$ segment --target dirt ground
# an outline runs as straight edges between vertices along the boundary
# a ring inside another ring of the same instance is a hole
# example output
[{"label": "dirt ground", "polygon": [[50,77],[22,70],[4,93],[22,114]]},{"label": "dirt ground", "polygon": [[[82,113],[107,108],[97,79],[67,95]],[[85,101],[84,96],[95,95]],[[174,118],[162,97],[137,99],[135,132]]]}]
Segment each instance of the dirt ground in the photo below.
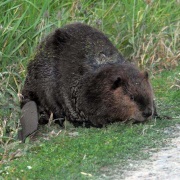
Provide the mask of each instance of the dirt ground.
[{"label": "dirt ground", "polygon": [[167,147],[162,149],[156,153],[154,153],[148,162],[144,162],[141,168],[135,171],[133,171],[127,172],[126,177],[125,175],[125,180],[171,180],[180,180],[180,136],[175,138],[171,141],[171,145],[170,145]]},{"label": "dirt ground", "polygon": [[150,150],[151,154],[150,160],[146,160],[137,162],[130,162],[129,165],[128,169],[124,170],[118,171],[118,167],[115,169],[113,175],[109,176],[103,175],[104,179],[119,180],[172,180],[180,180],[180,124],[179,124],[174,127],[172,127],[165,129],[165,133],[169,134],[170,138],[166,141],[168,142],[166,147],[156,150]]}]

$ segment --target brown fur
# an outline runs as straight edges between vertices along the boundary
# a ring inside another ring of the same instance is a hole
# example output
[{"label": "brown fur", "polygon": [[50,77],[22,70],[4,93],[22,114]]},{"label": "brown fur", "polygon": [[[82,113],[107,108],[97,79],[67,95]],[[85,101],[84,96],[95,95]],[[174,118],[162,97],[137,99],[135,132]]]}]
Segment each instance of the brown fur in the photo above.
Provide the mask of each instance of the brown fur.
[{"label": "brown fur", "polygon": [[133,65],[128,63],[124,59],[104,34],[93,28],[87,25],[79,23],[75,23],[56,30],[42,41],[38,49],[33,61],[31,61],[28,67],[28,71],[22,94],[24,98],[21,103],[21,108],[29,101],[35,101],[38,107],[38,111],[40,115],[39,123],[47,123],[51,112],[54,114],[54,118],[60,120],[60,125],[62,125],[65,117],[76,126],[84,124],[87,126],[93,126],[100,127],[111,122],[132,120],[135,121],[144,121],[152,117],[155,112],[155,109],[153,103],[153,92],[146,72],[141,72]]}]

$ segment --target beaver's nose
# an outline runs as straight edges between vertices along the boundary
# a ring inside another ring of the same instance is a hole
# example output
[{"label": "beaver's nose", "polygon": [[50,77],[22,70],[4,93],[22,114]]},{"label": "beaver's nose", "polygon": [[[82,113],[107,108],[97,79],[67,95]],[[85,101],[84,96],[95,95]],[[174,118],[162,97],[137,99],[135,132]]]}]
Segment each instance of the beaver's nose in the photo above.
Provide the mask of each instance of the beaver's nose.
[{"label": "beaver's nose", "polygon": [[152,115],[152,109],[151,108],[147,108],[142,114],[144,118],[145,117],[146,118]]}]

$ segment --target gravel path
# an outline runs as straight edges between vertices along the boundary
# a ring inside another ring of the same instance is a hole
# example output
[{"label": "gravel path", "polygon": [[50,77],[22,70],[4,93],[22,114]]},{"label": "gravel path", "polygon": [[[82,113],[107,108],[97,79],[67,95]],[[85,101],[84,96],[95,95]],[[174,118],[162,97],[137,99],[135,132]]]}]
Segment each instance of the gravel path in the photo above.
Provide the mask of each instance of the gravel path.
[{"label": "gravel path", "polygon": [[130,162],[129,164],[129,168],[124,170],[119,171],[117,166],[113,171],[113,175],[108,176],[104,174],[103,178],[99,178],[101,179],[122,180],[180,180],[180,124],[179,124],[174,127],[167,128],[165,131],[170,137],[169,142],[166,147],[162,148],[155,152],[151,151],[151,157],[149,160]]},{"label": "gravel path", "polygon": [[180,180],[180,125],[176,125],[175,127],[167,129],[165,131],[173,136],[175,136],[166,147],[161,149],[157,152],[152,154],[151,158],[143,163],[142,163],[141,167],[134,171],[129,171],[125,173],[124,179],[127,180]]},{"label": "gravel path", "polygon": [[178,137],[173,139],[171,143],[171,146],[161,149],[160,151],[154,154],[153,155],[150,159],[149,161],[144,164],[144,167],[142,167],[136,171],[131,171],[127,173],[125,180],[180,180],[180,136]]}]

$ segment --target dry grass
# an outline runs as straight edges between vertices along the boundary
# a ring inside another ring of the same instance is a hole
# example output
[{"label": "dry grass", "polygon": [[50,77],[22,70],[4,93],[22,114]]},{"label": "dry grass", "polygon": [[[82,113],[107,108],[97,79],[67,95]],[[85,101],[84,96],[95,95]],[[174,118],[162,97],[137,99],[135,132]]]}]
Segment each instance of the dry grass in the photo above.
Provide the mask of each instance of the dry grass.
[{"label": "dry grass", "polygon": [[168,30],[168,27],[163,27],[161,31],[157,34],[144,35],[140,41],[139,42],[139,47],[137,51],[133,54],[133,61],[138,61],[138,65],[141,67],[150,67],[151,69],[152,70],[157,71],[155,70],[162,71],[165,69],[175,68],[178,64],[180,57],[180,47],[178,51],[177,48],[179,46],[180,38],[180,23],[178,22],[176,26],[176,28],[174,32],[171,36],[165,32]]}]

